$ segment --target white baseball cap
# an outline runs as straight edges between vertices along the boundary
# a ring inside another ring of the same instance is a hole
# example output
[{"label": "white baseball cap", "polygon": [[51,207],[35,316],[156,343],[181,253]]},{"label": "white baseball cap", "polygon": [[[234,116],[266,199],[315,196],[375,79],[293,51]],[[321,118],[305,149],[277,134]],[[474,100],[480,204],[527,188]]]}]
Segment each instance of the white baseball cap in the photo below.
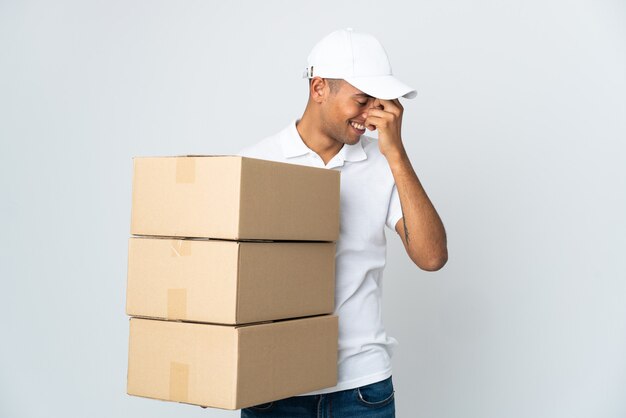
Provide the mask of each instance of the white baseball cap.
[{"label": "white baseball cap", "polygon": [[342,79],[370,96],[382,99],[390,100],[402,97],[409,99],[416,97],[417,92],[393,76],[391,66],[386,52],[380,42],[372,35],[353,31],[353,29],[349,28],[332,32],[316,44],[310,53],[307,60],[307,67],[303,77],[310,79],[317,76],[323,78]]}]

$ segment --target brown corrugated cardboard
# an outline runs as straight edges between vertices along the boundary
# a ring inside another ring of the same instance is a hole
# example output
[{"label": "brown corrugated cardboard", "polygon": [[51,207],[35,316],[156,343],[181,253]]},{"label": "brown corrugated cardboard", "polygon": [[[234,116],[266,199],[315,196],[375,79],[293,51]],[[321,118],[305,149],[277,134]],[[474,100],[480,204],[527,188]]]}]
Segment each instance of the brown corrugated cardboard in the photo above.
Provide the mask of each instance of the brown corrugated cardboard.
[{"label": "brown corrugated cardboard", "polygon": [[134,158],[131,234],[159,236],[216,238],[238,240],[281,240],[336,241],[339,233],[339,171],[235,156],[203,156],[199,157],[152,157]]},{"label": "brown corrugated cardboard", "polygon": [[217,240],[190,240],[135,237],[129,239],[127,298],[126,311],[127,315],[228,324],[238,324],[332,313],[334,308],[335,244],[324,242],[244,242]]},{"label": "brown corrugated cardboard", "polygon": [[227,409],[238,409],[337,385],[337,340],[338,324],[336,315],[325,315],[315,317],[241,326],[216,325],[131,318],[130,323],[129,356],[127,393],[133,395]]}]

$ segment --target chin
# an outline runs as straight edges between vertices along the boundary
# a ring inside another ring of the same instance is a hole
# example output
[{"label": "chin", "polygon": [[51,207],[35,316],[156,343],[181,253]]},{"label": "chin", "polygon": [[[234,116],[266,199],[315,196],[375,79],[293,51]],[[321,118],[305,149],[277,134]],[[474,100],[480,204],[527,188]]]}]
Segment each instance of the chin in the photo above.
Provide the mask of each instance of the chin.
[{"label": "chin", "polygon": [[340,143],[341,142],[345,143],[343,144],[353,145],[359,142],[361,136],[355,136],[355,134],[351,132],[345,133],[347,134],[342,135]]}]

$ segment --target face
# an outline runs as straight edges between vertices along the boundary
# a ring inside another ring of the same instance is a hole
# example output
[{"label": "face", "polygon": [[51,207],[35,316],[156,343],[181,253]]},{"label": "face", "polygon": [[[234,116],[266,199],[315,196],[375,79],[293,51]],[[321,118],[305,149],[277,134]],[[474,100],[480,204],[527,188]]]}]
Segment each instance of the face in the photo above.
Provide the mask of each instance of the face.
[{"label": "face", "polygon": [[366,94],[343,80],[339,80],[339,90],[331,93],[329,85],[326,89],[327,96],[322,105],[320,117],[323,131],[329,137],[339,142],[347,144],[354,144],[358,142],[361,135],[365,134],[365,128],[364,123],[367,112],[374,104],[375,98]]}]

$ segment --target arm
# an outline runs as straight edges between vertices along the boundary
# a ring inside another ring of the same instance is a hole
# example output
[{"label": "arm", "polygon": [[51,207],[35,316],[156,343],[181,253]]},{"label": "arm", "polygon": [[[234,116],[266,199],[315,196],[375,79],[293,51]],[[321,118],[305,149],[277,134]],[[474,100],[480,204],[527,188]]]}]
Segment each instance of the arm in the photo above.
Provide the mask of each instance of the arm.
[{"label": "arm", "polygon": [[447,261],[447,243],[445,229],[439,216],[422,186],[414,170],[401,140],[400,131],[403,108],[397,99],[392,101],[382,100],[377,100],[375,108],[369,110],[365,123],[368,129],[379,129],[379,147],[389,164],[398,190],[403,216],[394,227],[400,236],[408,255],[415,264],[423,270],[436,271],[443,267]]}]

